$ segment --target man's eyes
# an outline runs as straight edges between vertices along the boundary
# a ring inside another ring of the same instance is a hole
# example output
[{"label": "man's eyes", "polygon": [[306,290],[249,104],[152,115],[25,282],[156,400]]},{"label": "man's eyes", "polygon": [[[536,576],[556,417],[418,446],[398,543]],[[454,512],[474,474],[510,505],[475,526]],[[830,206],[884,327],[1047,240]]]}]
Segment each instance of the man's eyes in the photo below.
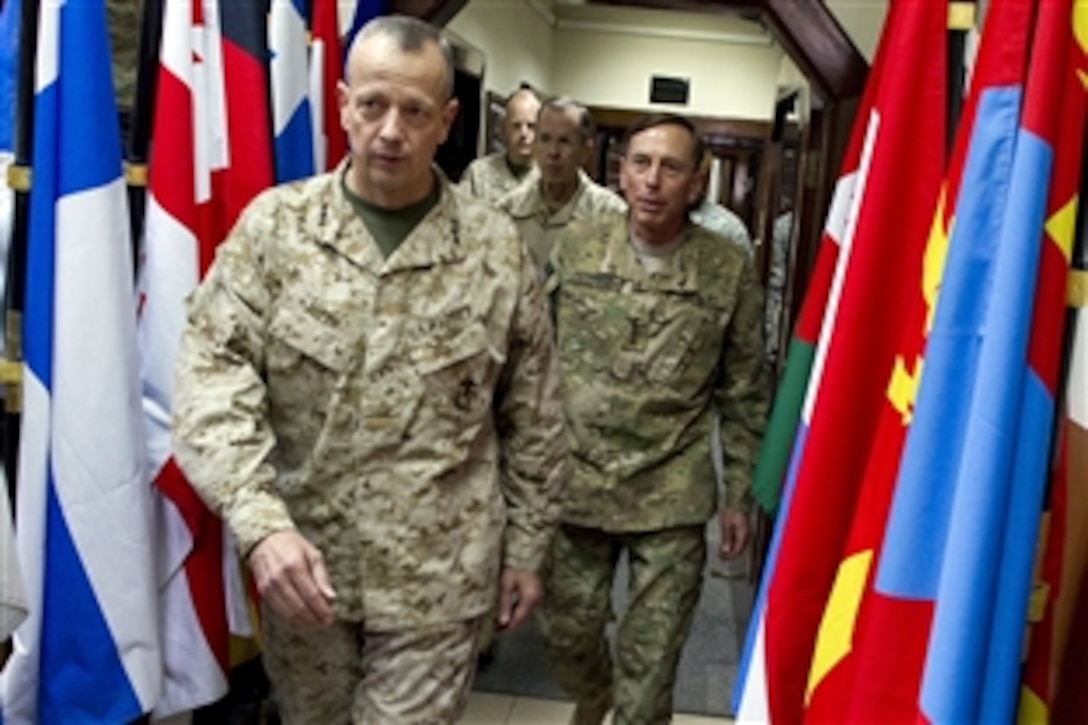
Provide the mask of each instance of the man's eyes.
[{"label": "man's eyes", "polygon": [[[356,100],[356,108],[369,120],[375,120],[386,114],[392,105],[387,99],[379,97],[362,97]],[[409,124],[421,124],[427,122],[433,115],[432,110],[424,105],[415,103],[410,103],[400,107],[400,113]]]}]

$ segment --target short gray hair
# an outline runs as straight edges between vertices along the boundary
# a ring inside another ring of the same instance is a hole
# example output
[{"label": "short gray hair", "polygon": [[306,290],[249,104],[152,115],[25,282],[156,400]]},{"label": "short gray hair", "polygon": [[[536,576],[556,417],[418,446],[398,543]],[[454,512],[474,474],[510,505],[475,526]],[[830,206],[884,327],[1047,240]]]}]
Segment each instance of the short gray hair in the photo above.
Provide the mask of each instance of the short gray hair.
[{"label": "short gray hair", "polygon": [[387,15],[376,17],[364,24],[353,41],[352,47],[366,38],[378,35],[387,37],[395,41],[399,50],[408,53],[420,53],[427,43],[433,43],[438,47],[444,62],[445,69],[444,100],[448,100],[453,97],[455,72],[454,53],[449,42],[436,27],[416,18],[402,15]]},{"label": "short gray hair", "polygon": [[538,116],[548,109],[563,113],[573,110],[576,114],[578,119],[578,129],[582,141],[594,140],[596,135],[596,124],[591,114],[586,106],[566,96],[552,96],[543,101]]}]

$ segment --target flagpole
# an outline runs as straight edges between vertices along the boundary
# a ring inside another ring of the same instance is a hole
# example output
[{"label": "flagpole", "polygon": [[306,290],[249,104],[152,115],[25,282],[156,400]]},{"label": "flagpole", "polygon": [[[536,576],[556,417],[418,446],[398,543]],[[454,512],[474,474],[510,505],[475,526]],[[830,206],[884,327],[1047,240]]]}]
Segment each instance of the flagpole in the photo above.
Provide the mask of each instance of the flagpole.
[{"label": "flagpole", "polygon": [[163,15],[163,0],[143,0],[136,87],[129,127],[129,137],[126,141],[126,179],[128,190],[131,236],[134,247],[133,261],[139,265],[139,247],[146,203],[148,153],[152,132]]},{"label": "flagpole", "polygon": [[948,61],[948,69],[947,86],[948,90],[946,155],[950,155],[963,105],[966,88],[966,65],[965,56],[968,34],[975,27],[977,9],[975,0],[950,0],[948,7],[948,41],[947,45]]},{"label": "flagpole", "polygon": [[18,484],[17,479],[21,405],[22,315],[24,304],[29,198],[33,136],[34,82],[39,0],[23,0],[21,7],[20,28],[19,68],[14,135],[14,162],[10,168],[8,182],[14,192],[13,232],[7,260],[4,300],[6,365],[3,379],[6,389],[3,414],[2,447],[10,497],[14,504]]}]

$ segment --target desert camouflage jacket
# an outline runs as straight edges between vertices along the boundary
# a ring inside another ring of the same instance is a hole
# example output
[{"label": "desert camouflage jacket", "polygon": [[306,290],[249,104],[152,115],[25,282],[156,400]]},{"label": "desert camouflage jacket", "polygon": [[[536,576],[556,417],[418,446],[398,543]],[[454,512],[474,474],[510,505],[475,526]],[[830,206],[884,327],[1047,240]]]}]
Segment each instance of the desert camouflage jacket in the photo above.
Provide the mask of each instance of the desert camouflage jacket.
[{"label": "desert camouflage jacket", "polygon": [[747,506],[751,475],[765,423],[769,399],[762,334],[762,294],[750,255],[700,227],[689,224],[684,241],[657,274],[644,270],[630,241],[626,216],[614,213],[571,225],[560,235],[549,278],[567,401],[575,469],[565,497],[564,522],[612,531],[643,531],[704,522],[715,513],[717,486],[708,448],[713,410],[721,413],[728,505]]},{"label": "desert camouflage jacket", "polygon": [[464,171],[458,186],[470,195],[491,202],[496,202],[524,182],[533,183],[529,180],[535,179],[537,172],[535,168],[531,170],[523,177],[517,177],[510,171],[504,151],[475,159]]},{"label": "desert camouflage jacket", "polygon": [[538,183],[522,184],[498,201],[498,205],[514,219],[519,231],[541,268],[548,262],[558,234],[574,220],[591,218],[604,213],[626,210],[626,203],[613,191],[596,183],[583,171],[579,170],[578,187],[570,201],[556,212],[550,212],[544,200]]},{"label": "desert camouflage jacket", "polygon": [[441,200],[386,260],[340,190],[344,163],[336,172],[262,193],[243,214],[191,301],[176,371],[175,456],[196,489],[227,519],[245,552],[270,533],[295,527],[323,551],[336,590],[335,613],[342,619],[365,621],[369,628],[396,630],[483,614],[494,601],[499,565],[535,571],[541,561],[558,517],[560,493],[569,475],[568,449],[552,329],[538,275],[507,217],[442,181]]}]

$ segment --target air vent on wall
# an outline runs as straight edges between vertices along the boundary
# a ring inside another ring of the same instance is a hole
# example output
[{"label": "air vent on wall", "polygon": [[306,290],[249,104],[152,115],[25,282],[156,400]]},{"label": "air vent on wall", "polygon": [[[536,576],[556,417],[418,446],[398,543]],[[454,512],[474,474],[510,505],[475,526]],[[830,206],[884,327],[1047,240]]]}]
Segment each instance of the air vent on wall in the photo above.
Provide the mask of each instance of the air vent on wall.
[{"label": "air vent on wall", "polygon": [[689,79],[683,78],[656,76],[651,76],[650,103],[687,105],[689,96]]}]

